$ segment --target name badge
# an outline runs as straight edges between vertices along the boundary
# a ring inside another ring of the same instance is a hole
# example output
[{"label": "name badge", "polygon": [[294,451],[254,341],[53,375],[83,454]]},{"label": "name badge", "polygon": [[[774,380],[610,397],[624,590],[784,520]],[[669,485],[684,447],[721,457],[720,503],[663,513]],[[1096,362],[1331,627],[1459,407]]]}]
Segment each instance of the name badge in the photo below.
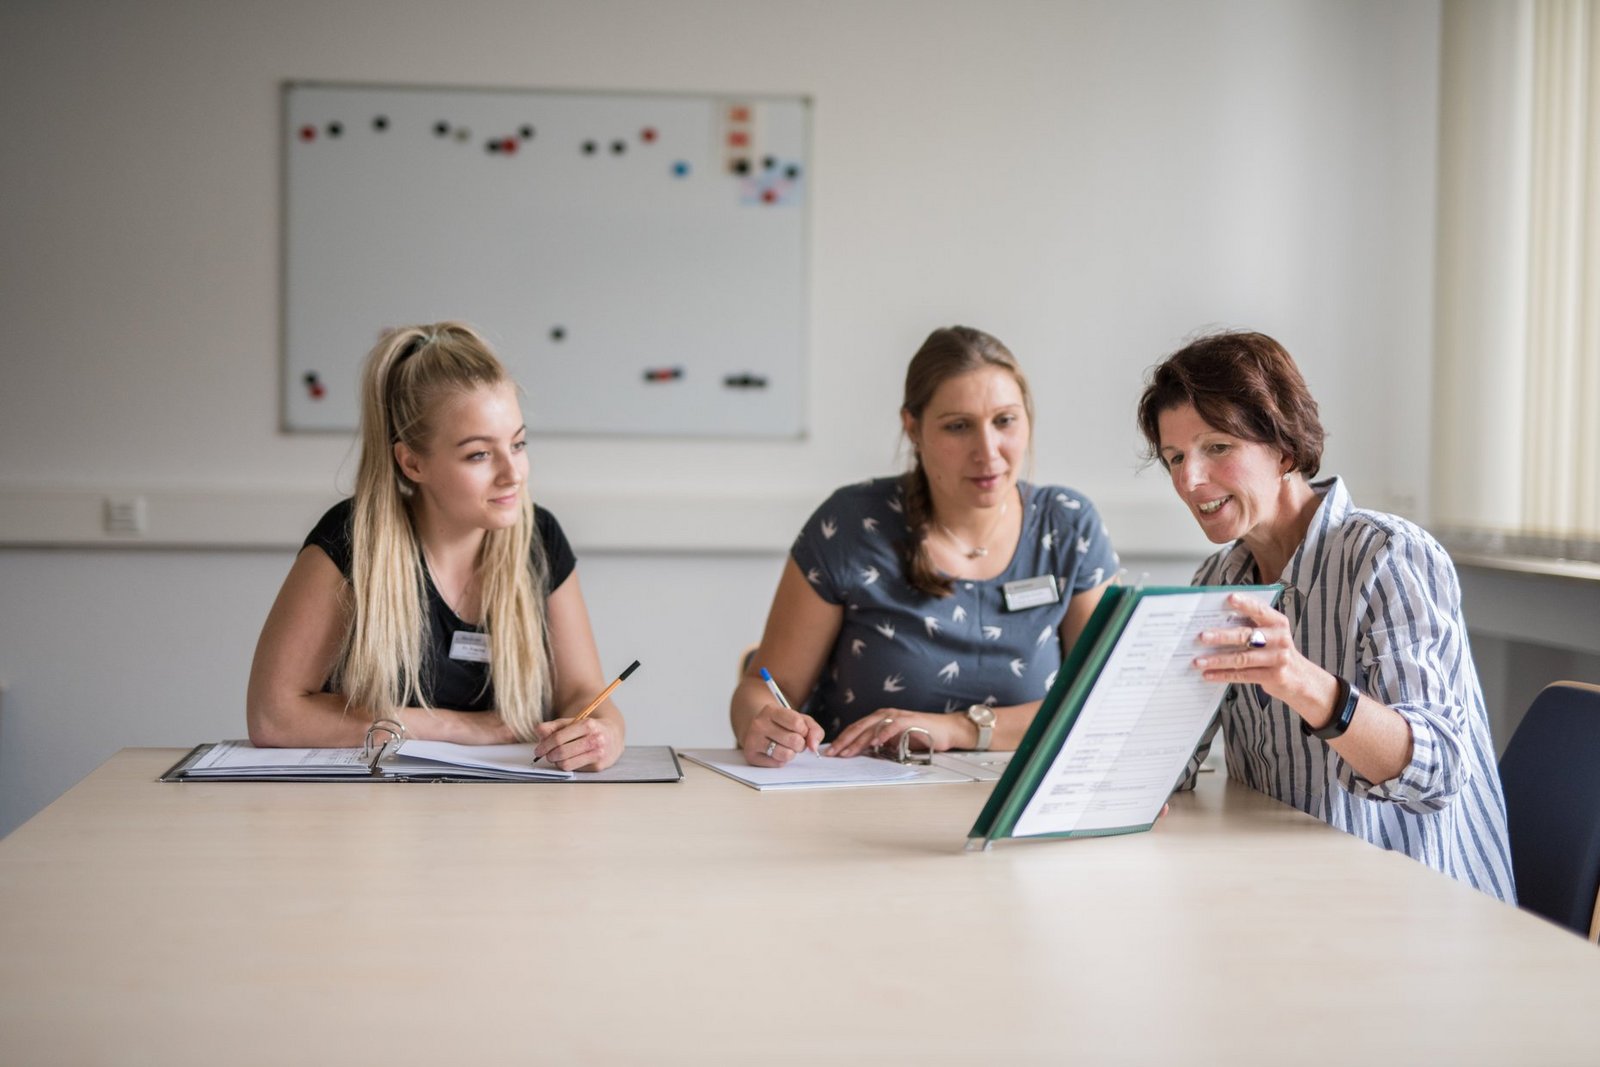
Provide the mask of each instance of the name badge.
[{"label": "name badge", "polygon": [[1042,575],[1036,577],[1011,581],[1003,584],[1002,589],[1005,604],[1007,611],[1017,611],[1058,602],[1060,598],[1055,575]]},{"label": "name badge", "polygon": [[453,633],[449,654],[449,658],[453,660],[483,663],[489,662],[488,634],[480,632],[458,630]]}]

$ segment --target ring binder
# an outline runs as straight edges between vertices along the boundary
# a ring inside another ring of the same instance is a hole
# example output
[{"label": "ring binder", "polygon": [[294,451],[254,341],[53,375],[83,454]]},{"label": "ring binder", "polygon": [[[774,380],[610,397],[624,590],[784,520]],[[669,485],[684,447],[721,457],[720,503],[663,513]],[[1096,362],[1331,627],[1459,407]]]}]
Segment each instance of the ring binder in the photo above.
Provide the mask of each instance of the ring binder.
[{"label": "ring binder", "polygon": [[[369,773],[375,776],[381,773],[379,768],[383,761],[398,752],[406,737],[405,725],[396,720],[388,718],[381,718],[374,721],[366,730],[362,751],[362,759],[368,762]],[[373,744],[373,733],[381,730],[390,736],[375,750]]]}]

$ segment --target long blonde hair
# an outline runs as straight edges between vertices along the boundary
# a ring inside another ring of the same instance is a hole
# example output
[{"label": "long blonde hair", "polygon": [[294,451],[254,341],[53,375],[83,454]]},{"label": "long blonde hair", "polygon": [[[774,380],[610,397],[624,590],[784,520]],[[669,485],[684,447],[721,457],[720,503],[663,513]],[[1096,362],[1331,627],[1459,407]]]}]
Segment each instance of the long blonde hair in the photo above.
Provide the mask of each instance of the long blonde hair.
[{"label": "long blonde hair", "polygon": [[[435,428],[434,419],[447,402],[477,388],[505,384],[511,379],[484,339],[465,323],[446,322],[398,329],[387,334],[366,358],[362,381],[361,454],[352,512],[351,618],[334,678],[334,686],[347,697],[347,707],[367,709],[376,720],[405,705],[429,707],[423,674],[426,615],[424,563],[410,508],[416,489],[401,471],[394,454],[396,442],[425,455]],[[524,488],[517,522],[508,528],[486,531],[477,562],[484,627],[488,636],[489,678],[497,710],[519,738],[531,739],[550,702],[552,686],[544,591],[548,567],[542,544],[535,536],[534,504]]]}]

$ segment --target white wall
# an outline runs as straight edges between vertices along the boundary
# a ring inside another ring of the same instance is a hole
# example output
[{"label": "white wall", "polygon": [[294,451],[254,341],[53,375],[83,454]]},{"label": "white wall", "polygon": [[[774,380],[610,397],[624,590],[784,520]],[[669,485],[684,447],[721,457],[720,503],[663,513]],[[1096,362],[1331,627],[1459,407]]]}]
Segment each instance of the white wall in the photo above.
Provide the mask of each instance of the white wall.
[{"label": "white wall", "polygon": [[[893,467],[899,380],[908,355],[931,327],[959,320],[994,331],[1021,356],[1040,399],[1036,475],[1080,487],[1100,502],[1126,555],[1191,557],[1203,546],[1156,474],[1137,474],[1132,412],[1143,370],[1200,326],[1249,325],[1278,335],[1302,362],[1332,432],[1326,467],[1345,475],[1364,504],[1416,512],[1426,501],[1439,5],[1333,0],[1154,2],[714,2],[710,0],[203,2],[14,0],[0,7],[0,321],[0,547],[0,762],[0,832],[121,743],[182,743],[236,732],[243,665],[305,512],[349,485],[349,439],[278,432],[279,84],[287,79],[811,94],[814,103],[810,437],[794,442],[534,440],[535,490],[570,509],[584,570],[606,654],[646,659],[631,700],[663,719],[724,700],[729,641],[757,629],[794,516],[834,485]],[[172,551],[36,551],[15,546],[96,540],[103,490],[149,494]],[[639,722],[635,739],[708,740],[655,729]],[[210,541],[272,551],[214,551]]]}]

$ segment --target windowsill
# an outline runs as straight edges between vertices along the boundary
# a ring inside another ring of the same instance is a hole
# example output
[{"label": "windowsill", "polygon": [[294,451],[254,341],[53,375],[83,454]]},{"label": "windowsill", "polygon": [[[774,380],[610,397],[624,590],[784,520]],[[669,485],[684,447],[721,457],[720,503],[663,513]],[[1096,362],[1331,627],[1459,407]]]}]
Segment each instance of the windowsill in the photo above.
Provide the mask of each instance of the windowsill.
[{"label": "windowsill", "polygon": [[1509,555],[1495,555],[1469,551],[1451,551],[1451,556],[1457,567],[1473,567],[1513,573],[1544,576],[1600,582],[1600,563],[1584,561]]}]

